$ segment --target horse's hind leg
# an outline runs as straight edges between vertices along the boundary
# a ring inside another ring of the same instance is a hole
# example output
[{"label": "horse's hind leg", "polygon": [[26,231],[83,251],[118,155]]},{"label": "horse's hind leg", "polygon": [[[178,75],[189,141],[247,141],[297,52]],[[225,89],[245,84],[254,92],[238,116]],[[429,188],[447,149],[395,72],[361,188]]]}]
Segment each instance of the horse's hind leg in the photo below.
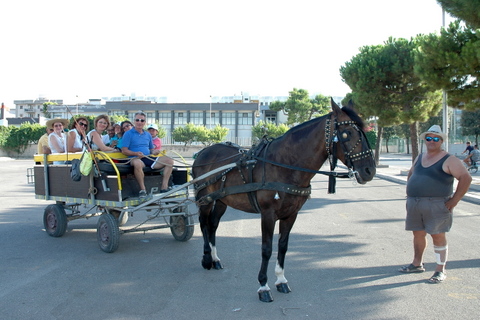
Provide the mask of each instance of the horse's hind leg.
[{"label": "horse's hind leg", "polygon": [[226,210],[226,205],[218,201],[214,204],[205,205],[199,207],[200,217],[200,227],[202,231],[204,242],[204,254],[202,260],[202,266],[206,269],[210,270],[213,266],[214,269],[222,269],[223,267],[217,255],[216,244],[216,232],[221,218]]},{"label": "horse's hind leg", "polygon": [[285,220],[281,220],[279,228],[280,236],[278,242],[278,250],[277,261],[275,269],[275,273],[277,277],[275,284],[278,292],[287,293],[292,292],[288,285],[288,282],[284,275],[284,265],[286,253],[288,249],[288,245],[289,237],[290,232],[296,219],[296,214],[291,216]]}]

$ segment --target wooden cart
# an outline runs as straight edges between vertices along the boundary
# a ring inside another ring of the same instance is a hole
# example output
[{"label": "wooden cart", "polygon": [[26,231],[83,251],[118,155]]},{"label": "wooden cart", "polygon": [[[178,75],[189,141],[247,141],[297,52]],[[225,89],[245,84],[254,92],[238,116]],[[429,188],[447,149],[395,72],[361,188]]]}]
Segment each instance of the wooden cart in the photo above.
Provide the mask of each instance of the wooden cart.
[{"label": "wooden cart", "polygon": [[[80,159],[82,153],[78,153],[43,155],[35,155],[34,178],[36,199],[57,201],[45,208],[43,220],[45,229],[50,236],[57,237],[63,236],[66,231],[68,222],[73,220],[100,216],[97,225],[97,240],[102,251],[110,253],[115,251],[119,245],[119,236],[125,233],[166,228],[170,228],[172,234],[177,241],[187,241],[192,237],[194,230],[194,214],[189,212],[189,196],[191,183],[189,172],[186,168],[173,170],[172,177],[173,188],[167,192],[161,194],[162,170],[145,170],[145,183],[149,197],[143,201],[137,197],[140,189],[135,179],[130,165],[118,163],[127,158],[121,153],[107,153],[95,151],[94,155],[99,168],[95,165],[89,176],[83,176],[80,181],[73,181],[70,174],[71,164],[53,165],[52,161],[65,161],[69,162],[75,159]],[[120,229],[134,213],[140,211],[147,212],[146,219],[133,227]]]}]

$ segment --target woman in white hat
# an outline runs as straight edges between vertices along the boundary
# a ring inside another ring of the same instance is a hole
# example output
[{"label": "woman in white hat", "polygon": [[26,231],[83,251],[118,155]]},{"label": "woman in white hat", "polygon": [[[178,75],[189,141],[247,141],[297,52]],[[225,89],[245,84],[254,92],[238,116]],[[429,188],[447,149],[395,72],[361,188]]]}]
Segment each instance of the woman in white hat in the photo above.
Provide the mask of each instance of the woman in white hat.
[{"label": "woman in white hat", "polygon": [[[63,119],[57,118],[49,120],[46,124],[48,128],[53,129],[53,132],[49,134],[48,143],[52,153],[66,153],[66,135],[63,129],[68,126],[68,119]],[[53,164],[64,164],[64,161],[54,161]]]}]

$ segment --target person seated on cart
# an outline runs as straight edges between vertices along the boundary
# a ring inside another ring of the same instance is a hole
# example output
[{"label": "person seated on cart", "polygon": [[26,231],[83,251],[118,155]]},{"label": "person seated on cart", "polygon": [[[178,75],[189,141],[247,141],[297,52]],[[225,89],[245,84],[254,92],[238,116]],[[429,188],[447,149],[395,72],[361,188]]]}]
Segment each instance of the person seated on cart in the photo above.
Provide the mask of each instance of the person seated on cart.
[{"label": "person seated on cart", "polygon": [[104,151],[115,151],[115,148],[107,146],[109,143],[110,138],[107,134],[103,134],[108,127],[110,123],[108,115],[102,114],[95,118],[94,123],[94,129],[87,133],[87,139],[90,144],[91,149],[95,151],[97,150]]},{"label": "person seated on cart", "polygon": [[[46,122],[47,128],[53,129],[53,132],[48,135],[48,141],[49,147],[52,153],[66,153],[66,133],[64,132],[64,128],[68,127],[69,120],[65,119],[56,118],[50,120]],[[61,164],[65,164],[65,161],[55,161],[52,163],[56,165]]]},{"label": "person seated on cart", "polygon": [[152,138],[152,141],[156,150],[161,150],[161,146],[162,144],[161,140],[158,136],[158,127],[156,124],[152,123],[147,127],[147,131],[151,134]]},{"label": "person seated on cart", "polygon": [[53,132],[53,128],[49,128],[47,125],[46,129],[46,133],[40,137],[39,141],[38,139],[37,152],[39,154],[51,154],[51,150],[49,146],[48,141],[49,134]]},{"label": "person seated on cart", "polygon": [[70,129],[68,133],[68,152],[81,152],[84,148],[84,144],[83,142],[85,138],[89,126],[89,122],[87,118],[83,117],[79,117],[74,119],[74,120],[71,124]]},{"label": "person seated on cart", "polygon": [[134,168],[134,175],[140,187],[139,198],[144,200],[147,196],[144,180],[144,174],[143,169],[146,165],[154,169],[160,169],[164,167],[162,184],[160,192],[165,192],[169,190],[169,181],[173,168],[173,159],[166,156],[157,157],[155,160],[147,155],[158,155],[161,151],[154,149],[151,134],[143,129],[146,123],[146,114],[142,112],[136,112],[134,119],[134,128],[125,132],[122,138],[122,153],[129,157],[133,158],[130,163]]}]

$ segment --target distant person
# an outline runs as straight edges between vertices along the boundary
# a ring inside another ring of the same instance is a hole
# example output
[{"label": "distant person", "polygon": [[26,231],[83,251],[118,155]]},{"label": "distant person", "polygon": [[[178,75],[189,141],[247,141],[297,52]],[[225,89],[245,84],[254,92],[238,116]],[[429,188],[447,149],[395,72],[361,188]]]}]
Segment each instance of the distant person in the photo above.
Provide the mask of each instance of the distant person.
[{"label": "distant person", "polygon": [[151,135],[143,129],[146,123],[146,114],[142,112],[137,112],[135,115],[135,123],[134,128],[125,132],[122,138],[122,153],[129,157],[133,158],[130,163],[134,168],[134,175],[140,187],[139,198],[143,200],[147,197],[146,187],[144,181],[144,175],[143,168],[146,166],[156,169],[164,168],[161,188],[160,192],[165,192],[169,190],[169,181],[173,168],[173,159],[166,156],[161,156],[153,160],[147,156],[151,154],[154,155],[158,155],[161,151],[154,149]]},{"label": "distant person", "polygon": [[468,157],[473,150],[474,150],[473,146],[471,146],[471,143],[472,142],[468,141],[466,143],[466,148],[462,153],[462,154],[466,154],[468,156],[462,161],[464,162],[469,166],[471,165],[469,157]]},{"label": "distant person", "polygon": [[470,165],[474,165],[476,162],[477,164],[480,159],[480,150],[478,149],[478,145],[475,145],[474,148],[467,157],[470,163]]},{"label": "distant person", "polygon": [[88,132],[89,125],[89,121],[84,117],[75,118],[70,127],[68,134],[68,152],[80,152],[85,149],[84,142],[86,136],[86,132]]},{"label": "distant person", "polygon": [[158,135],[158,128],[156,124],[151,124],[147,127],[147,131],[151,134],[152,138],[152,141],[155,147],[154,149],[157,150],[161,150],[162,143],[160,138],[156,135]]},{"label": "distant person", "polygon": [[[66,140],[67,138],[63,128],[69,127],[68,126],[69,121],[66,119],[61,119],[58,118],[47,121],[47,127],[53,129],[53,132],[49,134],[48,141],[52,154],[57,153],[66,153]],[[54,161],[53,164],[64,164],[66,161]]]},{"label": "distant person", "polygon": [[94,129],[90,131],[87,135],[87,139],[90,144],[91,149],[95,151],[97,150],[104,151],[113,151],[116,149],[107,145],[109,142],[109,137],[107,134],[103,134],[110,124],[108,115],[103,114],[95,118],[94,123]]},{"label": "distant person", "polygon": [[[458,158],[448,153],[442,149],[442,143],[446,137],[439,125],[433,125],[428,131],[421,134],[419,139],[425,139],[426,152],[420,154],[415,160],[408,174],[406,191],[407,193],[405,229],[413,232],[414,257],[412,263],[398,270],[403,273],[417,273],[424,272],[423,257],[427,244],[427,234],[431,235],[433,242],[436,264],[434,274],[428,279],[428,283],[442,283],[446,278],[445,267],[448,255],[448,247],[445,233],[451,229],[453,218],[453,209],[468,190],[472,180],[471,176]],[[459,180],[454,194],[453,187],[454,179]]]},{"label": "distant person", "polygon": [[49,134],[53,132],[53,128],[49,128],[47,125],[46,129],[46,133],[40,137],[39,141],[38,139],[37,152],[39,154],[51,154],[51,150],[48,144],[48,138]]}]

